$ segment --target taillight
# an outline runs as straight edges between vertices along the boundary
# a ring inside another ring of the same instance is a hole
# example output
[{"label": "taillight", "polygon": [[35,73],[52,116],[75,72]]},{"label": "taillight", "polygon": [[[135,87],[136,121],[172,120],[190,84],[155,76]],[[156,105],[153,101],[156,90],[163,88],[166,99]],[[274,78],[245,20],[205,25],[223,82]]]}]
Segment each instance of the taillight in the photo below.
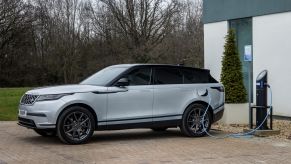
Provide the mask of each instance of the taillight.
[{"label": "taillight", "polygon": [[222,86],[219,86],[215,87],[211,87],[211,88],[219,91],[220,92],[224,92],[224,87]]}]

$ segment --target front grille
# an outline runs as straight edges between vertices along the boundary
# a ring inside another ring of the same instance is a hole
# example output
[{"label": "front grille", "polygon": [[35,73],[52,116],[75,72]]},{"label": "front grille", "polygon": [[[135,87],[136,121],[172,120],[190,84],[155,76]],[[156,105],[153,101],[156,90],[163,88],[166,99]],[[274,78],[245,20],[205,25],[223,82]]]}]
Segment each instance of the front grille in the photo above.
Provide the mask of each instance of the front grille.
[{"label": "front grille", "polygon": [[26,94],[22,97],[20,104],[21,103],[23,105],[31,105],[35,102],[38,97],[38,95]]},{"label": "front grille", "polygon": [[28,119],[24,118],[18,117],[18,124],[25,127],[30,128],[36,128],[36,126],[33,120]]}]

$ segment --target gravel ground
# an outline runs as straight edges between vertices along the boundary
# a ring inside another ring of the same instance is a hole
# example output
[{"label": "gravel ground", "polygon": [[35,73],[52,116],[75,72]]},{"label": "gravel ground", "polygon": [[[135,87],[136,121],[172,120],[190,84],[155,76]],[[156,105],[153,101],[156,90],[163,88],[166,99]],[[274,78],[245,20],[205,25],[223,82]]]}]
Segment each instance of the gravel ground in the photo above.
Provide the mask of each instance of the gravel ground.
[{"label": "gravel ground", "polygon": [[[287,120],[274,120],[273,123],[273,129],[276,130],[280,130],[280,135],[270,136],[270,138],[283,139],[287,139],[291,140],[291,121]],[[223,131],[229,133],[239,133],[243,132],[244,129],[248,129],[248,125],[238,124],[233,124],[229,125],[218,123],[217,123],[212,126],[212,129]]]},{"label": "gravel ground", "polygon": [[[234,138],[216,139],[209,137],[205,137],[191,138],[183,136],[178,128],[172,128],[164,132],[154,132],[149,129],[136,129],[117,131],[96,131],[89,143],[81,145],[66,145],[60,142],[57,137],[42,137],[38,135],[33,131],[19,126],[14,122],[0,122],[0,164],[41,164],[60,163],[77,164],[81,163],[98,164],[116,163],[121,164],[163,164],[167,163],[172,164],[207,164],[211,163],[220,164],[242,164],[265,163],[269,164],[280,163],[291,163],[291,140],[284,141],[267,137],[250,137]],[[225,134],[221,131],[211,130],[210,133],[216,136]]]}]

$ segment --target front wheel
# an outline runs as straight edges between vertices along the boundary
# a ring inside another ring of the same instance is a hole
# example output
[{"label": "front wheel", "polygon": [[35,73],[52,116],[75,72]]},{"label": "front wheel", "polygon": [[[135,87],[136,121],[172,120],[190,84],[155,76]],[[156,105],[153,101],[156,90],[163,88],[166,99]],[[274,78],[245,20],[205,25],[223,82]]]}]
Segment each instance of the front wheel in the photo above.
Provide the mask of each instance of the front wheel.
[{"label": "front wheel", "polygon": [[58,136],[62,142],[70,144],[81,144],[87,142],[93,134],[94,132],[95,127],[95,123],[94,118],[91,112],[85,108],[78,106],[74,106],[65,110],[60,116],[57,125],[57,132]]},{"label": "front wheel", "polygon": [[206,108],[204,105],[198,104],[192,104],[186,109],[183,115],[182,122],[181,127],[180,125],[181,132],[187,136],[192,137],[200,137],[205,135],[207,130],[207,132],[208,132],[211,126],[211,116],[209,111],[206,112],[203,123],[204,124],[204,128],[203,129],[202,120],[203,116],[205,112]]}]

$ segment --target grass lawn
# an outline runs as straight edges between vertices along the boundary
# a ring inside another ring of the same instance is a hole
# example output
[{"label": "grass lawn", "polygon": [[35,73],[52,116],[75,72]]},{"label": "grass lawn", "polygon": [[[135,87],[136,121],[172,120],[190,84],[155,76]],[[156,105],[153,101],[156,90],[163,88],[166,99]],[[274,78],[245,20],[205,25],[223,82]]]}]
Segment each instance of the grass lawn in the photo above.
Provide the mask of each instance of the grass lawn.
[{"label": "grass lawn", "polygon": [[18,111],[18,107],[21,96],[28,90],[31,88],[0,88],[0,121],[16,120],[17,119]]}]

